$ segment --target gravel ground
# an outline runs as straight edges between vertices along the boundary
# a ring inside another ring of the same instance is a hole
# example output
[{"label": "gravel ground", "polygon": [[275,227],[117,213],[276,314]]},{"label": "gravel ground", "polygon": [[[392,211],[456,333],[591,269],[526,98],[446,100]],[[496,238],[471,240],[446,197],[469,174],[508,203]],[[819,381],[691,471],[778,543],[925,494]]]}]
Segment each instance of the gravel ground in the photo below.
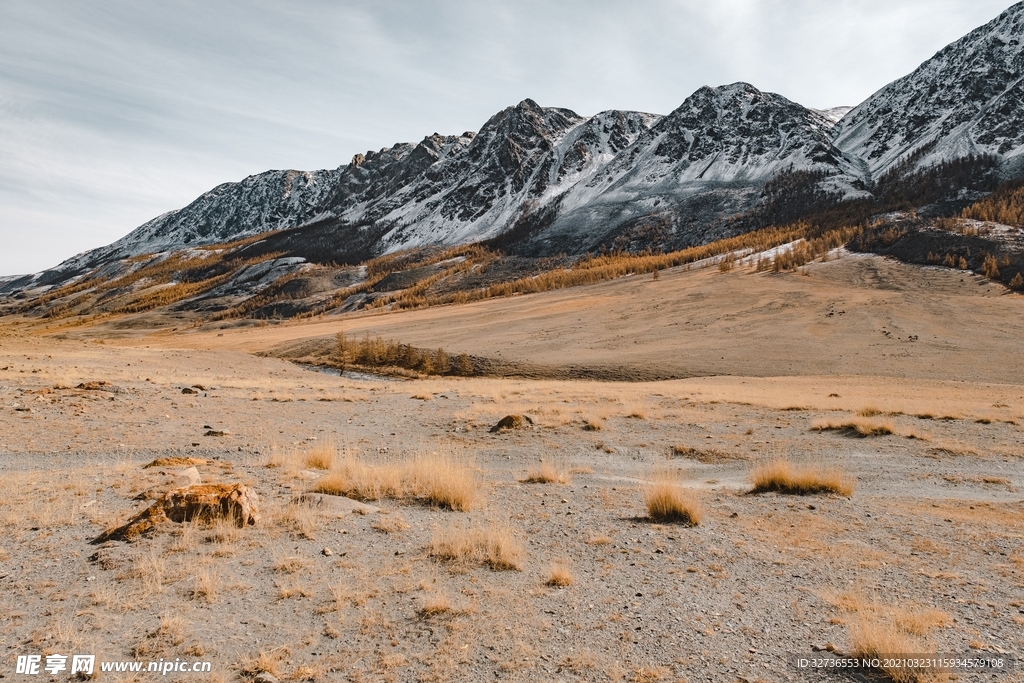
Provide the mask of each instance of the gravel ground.
[{"label": "gravel ground", "polygon": [[[100,660],[203,660],[212,662],[212,678],[231,680],[268,669],[281,679],[343,681],[737,681],[818,680],[787,665],[786,655],[852,647],[850,626],[867,614],[899,610],[933,624],[922,637],[931,652],[991,654],[1024,652],[1024,436],[1020,387],[966,384],[958,397],[933,385],[901,381],[825,378],[814,392],[802,385],[772,401],[773,385],[752,377],[731,401],[717,379],[635,384],[477,380],[369,381],[308,372],[283,361],[231,352],[178,351],[55,340],[7,330],[0,346],[0,678],[30,680],[14,671],[18,655],[94,652]],[[326,443],[370,463],[394,463],[418,454],[438,452],[472,466],[480,488],[479,502],[466,513],[384,498],[381,512],[337,518],[297,510],[288,503],[323,474],[301,466],[302,455]],[[168,488],[177,469],[142,467],[157,457],[203,458],[197,468],[205,482],[240,482],[256,488],[264,517],[256,527],[174,525],[135,543],[90,544],[99,533],[150,504],[139,496]],[[748,495],[750,467],[778,456],[840,469],[857,479],[853,497]],[[511,533],[522,547],[518,571],[441,561],[429,553],[432,538],[474,528],[498,528]],[[661,469],[675,470],[705,512],[697,527],[652,523],[645,518],[644,485]],[[886,412],[869,419],[888,423],[896,434],[862,439],[810,428],[818,420],[849,420],[878,387],[886,388]],[[530,484],[520,481],[543,460],[572,475],[566,484]],[[530,415],[534,425],[493,435],[488,428],[506,413]],[[554,563],[565,566],[574,579],[564,588],[546,585]],[[941,403],[949,419],[916,416],[928,401]],[[959,675],[957,680],[991,680],[987,675]]]}]

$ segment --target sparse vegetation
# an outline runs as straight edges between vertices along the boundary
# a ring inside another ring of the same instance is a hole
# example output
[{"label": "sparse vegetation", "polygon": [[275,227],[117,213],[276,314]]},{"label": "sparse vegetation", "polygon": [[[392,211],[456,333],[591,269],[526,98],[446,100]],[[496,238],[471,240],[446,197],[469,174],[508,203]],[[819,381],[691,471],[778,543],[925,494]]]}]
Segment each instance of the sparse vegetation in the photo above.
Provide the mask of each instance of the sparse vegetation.
[{"label": "sparse vegetation", "polygon": [[719,463],[737,460],[739,457],[717,449],[709,448],[696,448],[680,444],[671,447],[671,456],[693,459],[703,463]]},{"label": "sparse vegetation", "polygon": [[674,523],[695,526],[700,523],[702,516],[701,507],[695,495],[681,484],[678,475],[672,471],[665,470],[656,473],[653,479],[644,489],[644,499],[649,519],[657,522]]},{"label": "sparse vegetation", "polygon": [[777,459],[754,468],[750,475],[752,486],[751,493],[776,492],[786,494],[803,495],[825,493],[833,493],[849,497],[853,493],[855,486],[854,480],[841,471],[835,468],[827,470],[822,466],[814,465],[796,465],[787,460]]},{"label": "sparse vegetation", "polygon": [[890,435],[895,434],[895,428],[891,423],[867,419],[853,419],[844,421],[822,420],[816,420],[810,428],[815,431],[837,431],[850,436],[867,437]]},{"label": "sparse vegetation", "polygon": [[552,483],[567,484],[572,480],[568,472],[555,466],[548,461],[542,461],[539,467],[529,472],[526,478],[522,479],[523,483],[535,483],[548,484]]},{"label": "sparse vegetation", "polygon": [[496,571],[520,569],[523,550],[513,531],[509,527],[491,525],[487,526],[436,529],[428,549],[430,555],[439,559],[459,564],[478,564],[485,565]]},{"label": "sparse vegetation", "polygon": [[[875,658],[886,655],[926,655],[935,651],[934,644],[924,638],[934,629],[949,625],[952,621],[949,615],[936,609],[916,606],[907,607],[893,601],[882,602],[870,600],[858,593],[845,593],[830,598],[831,602],[848,615],[843,619],[848,625],[851,645],[848,654],[855,657]],[[896,683],[920,683],[948,680],[948,675],[925,668],[912,668],[893,666],[882,668]]]},{"label": "sparse vegetation", "polygon": [[337,454],[337,447],[332,443],[325,443],[316,446],[307,451],[303,457],[303,462],[306,467],[318,470],[329,470],[333,467]]},{"label": "sparse vegetation", "polygon": [[408,530],[410,526],[402,516],[394,513],[390,514],[382,515],[371,525],[374,529],[383,533],[392,534]]},{"label": "sparse vegetation", "polygon": [[438,593],[428,597],[424,602],[418,613],[422,618],[427,618],[446,614],[452,612],[452,606],[447,596],[443,593]]},{"label": "sparse vegetation", "polygon": [[351,454],[336,463],[335,467],[315,485],[313,490],[317,492],[350,497],[359,500],[378,500],[383,498],[412,499],[458,511],[466,511],[472,508],[478,498],[478,482],[475,472],[466,464],[450,457],[441,455],[419,456],[401,462],[370,464]]},{"label": "sparse vegetation", "polygon": [[400,368],[414,371],[427,375],[448,375],[469,376],[474,374],[472,362],[466,354],[461,354],[453,361],[447,352],[441,347],[434,351],[420,349],[406,344],[367,335],[362,340],[350,340],[341,332],[336,335],[335,350],[331,361],[338,367],[344,369],[354,366],[376,370],[391,368]]},{"label": "sparse vegetation", "polygon": [[568,560],[562,559],[552,563],[546,582],[546,585],[554,587],[566,587],[572,584],[575,580],[573,575],[568,566]]}]

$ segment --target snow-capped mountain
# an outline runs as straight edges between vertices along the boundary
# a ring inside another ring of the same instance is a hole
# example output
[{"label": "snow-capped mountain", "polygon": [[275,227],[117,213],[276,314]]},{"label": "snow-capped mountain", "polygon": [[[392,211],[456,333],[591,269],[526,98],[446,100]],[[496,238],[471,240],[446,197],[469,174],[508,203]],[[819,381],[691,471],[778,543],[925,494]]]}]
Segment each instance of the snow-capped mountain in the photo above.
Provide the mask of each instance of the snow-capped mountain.
[{"label": "snow-capped mountain", "polygon": [[182,209],[166,213],[147,222],[112,244],[77,255],[35,279],[38,284],[48,284],[65,276],[71,276],[107,263],[134,256],[194,246],[230,241],[273,230],[301,225],[323,212],[327,201],[335,192],[341,171],[322,170],[313,172],[272,170],[248,177],[239,182],[222,184],[207,192]]},{"label": "snow-capped mountain", "polygon": [[[372,191],[390,171],[387,165],[376,163],[381,155],[391,154],[392,150],[369,156],[344,177],[331,207],[342,225],[377,225],[390,226],[380,239],[384,251],[426,244],[450,244],[496,237],[529,203],[546,202],[588,176],[631,142],[658,117],[634,112],[605,112],[589,119],[566,109],[541,107],[528,99],[495,115],[474,135],[468,133],[450,142],[445,154],[437,154],[429,165],[403,168],[403,183],[386,192]],[[412,156],[424,147],[422,143],[407,153]]]},{"label": "snow-capped mountain", "polygon": [[541,251],[572,251],[571,247],[591,249],[621,235],[629,240],[630,231],[649,232],[652,220],[659,223],[666,247],[701,242],[707,229],[717,225],[722,217],[753,209],[765,182],[780,172],[797,170],[821,172],[829,189],[841,196],[858,196],[864,193],[855,187],[857,167],[830,143],[831,120],[779,95],[761,92],[746,82],[717,88],[703,87],[684,101],[682,105],[646,130],[591,177],[575,184],[558,203],[558,215],[536,240],[549,246]]},{"label": "snow-capped mountain", "polygon": [[[1002,178],[1024,175],[1024,1],[936,54],[911,74],[888,85],[859,106],[813,110],[745,83],[701,88],[667,116],[614,110],[587,117],[566,109],[543,107],[528,99],[491,117],[476,134],[439,135],[359,155],[337,169],[311,172],[271,171],[217,187],[184,208],[153,219],[112,245],[78,255],[49,272],[0,284],[0,291],[55,283],[126,257],[226,241],[277,230],[265,240],[265,251],[339,264],[421,245],[451,245],[486,240],[525,255],[576,254],[613,245],[631,249],[679,247],[703,242],[774,220],[764,203],[781,200],[788,221],[806,206],[871,196],[883,174],[894,169],[900,174],[979,154],[992,154]],[[791,176],[803,199],[767,197],[767,182]]]},{"label": "snow-capped mountain", "polygon": [[863,159],[870,177],[876,178],[910,155],[915,155],[916,167],[923,167],[973,154],[996,154],[1015,174],[1024,164],[1024,7],[1024,3],[1017,3],[990,22],[944,48],[910,74],[887,85],[842,118],[834,127],[835,145],[845,152]]}]

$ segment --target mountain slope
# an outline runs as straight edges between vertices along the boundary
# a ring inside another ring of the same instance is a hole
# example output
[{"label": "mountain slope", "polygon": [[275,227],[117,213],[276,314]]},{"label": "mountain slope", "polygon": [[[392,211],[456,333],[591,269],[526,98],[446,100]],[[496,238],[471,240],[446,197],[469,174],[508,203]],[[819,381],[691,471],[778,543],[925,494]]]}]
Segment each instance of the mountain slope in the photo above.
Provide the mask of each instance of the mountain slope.
[{"label": "mountain slope", "polygon": [[992,21],[944,48],[910,74],[887,85],[842,118],[833,129],[836,147],[863,160],[869,177],[876,178],[912,155],[915,168],[920,168],[970,155],[995,154],[1000,156],[1003,164],[1013,171],[1022,165],[1024,149],[1024,6],[1024,2],[1014,5]]},{"label": "mountain slope", "polygon": [[558,215],[534,241],[540,253],[589,249],[617,238],[624,246],[633,243],[633,234],[649,240],[653,229],[664,246],[685,246],[723,235],[722,218],[753,209],[766,182],[780,172],[809,171],[820,173],[823,185],[840,197],[864,194],[856,186],[855,167],[832,145],[829,132],[833,123],[820,114],[772,93],[765,93],[744,82],[716,88],[702,87],[671,113],[640,134],[635,142],[615,156],[603,169],[575,185],[560,202]]},{"label": "mountain slope", "polygon": [[305,262],[351,264],[410,248],[450,246],[481,242],[517,257],[542,257],[617,249],[632,251],[680,249],[762,227],[805,220],[840,228],[888,211],[923,208],[935,215],[949,215],[990,191],[1002,180],[1024,174],[1024,1],[936,54],[912,73],[884,87],[860,106],[816,111],[744,83],[699,89],[667,116],[611,110],[587,118],[567,109],[543,107],[528,99],[493,115],[476,134],[439,135],[355,156],[347,166],[314,172],[270,171],[215,188],[186,207],[151,220],[117,242],[77,256],[44,273],[0,282],[0,293],[63,284],[89,272],[105,276],[138,267],[137,255],[158,254],[261,235],[255,243],[233,248],[247,264],[284,255],[280,268],[305,268]]},{"label": "mountain slope", "polygon": [[309,221],[325,210],[326,203],[335,191],[340,174],[339,170],[322,170],[313,172],[272,170],[248,177],[237,183],[224,183],[205,193],[184,208],[166,213],[147,222],[112,244],[80,254],[43,273],[20,278],[5,285],[7,290],[59,283],[98,267],[135,256],[179,249],[186,247],[227,242],[269,231],[296,226]]}]

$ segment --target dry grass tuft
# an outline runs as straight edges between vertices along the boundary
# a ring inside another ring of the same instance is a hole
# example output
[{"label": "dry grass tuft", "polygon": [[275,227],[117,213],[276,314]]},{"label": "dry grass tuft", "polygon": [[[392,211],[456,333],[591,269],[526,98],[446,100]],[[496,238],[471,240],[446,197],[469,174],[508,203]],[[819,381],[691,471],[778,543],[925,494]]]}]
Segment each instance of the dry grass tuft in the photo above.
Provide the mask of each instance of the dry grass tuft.
[{"label": "dry grass tuft", "polygon": [[163,615],[157,628],[147,633],[145,637],[131,649],[132,655],[137,658],[151,658],[163,652],[172,647],[177,647],[184,642],[189,629],[189,624],[181,617],[177,615]]},{"label": "dry grass tuft", "polygon": [[[914,606],[907,607],[890,602],[872,601],[857,593],[846,593],[828,598],[834,605],[853,616],[847,621],[850,635],[850,656],[872,658],[890,655],[902,655],[906,654],[923,655],[934,651],[934,645],[925,638],[934,629],[950,625],[953,619],[947,614],[933,608]],[[896,683],[922,683],[948,680],[948,675],[922,668],[893,668],[883,667],[883,671]]]},{"label": "dry grass tuft", "polygon": [[681,485],[676,474],[670,471],[664,471],[656,474],[653,481],[645,487],[644,493],[646,506],[649,518],[658,522],[671,522],[694,526],[698,525],[702,516],[702,511],[699,503],[693,493]]},{"label": "dry grass tuft", "polygon": [[333,443],[326,443],[317,446],[306,452],[303,457],[303,462],[306,467],[319,470],[330,470],[334,465],[337,453],[337,449]]},{"label": "dry grass tuft", "polygon": [[262,651],[256,657],[247,659],[242,661],[239,666],[239,672],[242,677],[248,679],[254,678],[261,673],[266,673],[276,677],[281,677],[280,662],[283,653],[279,651],[269,653]]},{"label": "dry grass tuft", "polygon": [[975,457],[980,455],[979,451],[972,446],[962,442],[940,442],[928,450],[930,454],[935,456],[970,457]]},{"label": "dry grass tuft", "polygon": [[389,534],[401,532],[410,529],[410,525],[400,515],[394,514],[382,515],[370,526],[375,530]]},{"label": "dry grass tuft", "polygon": [[571,482],[571,477],[567,471],[557,468],[549,462],[543,461],[540,465],[539,469],[531,470],[525,479],[521,480],[524,483],[536,483],[547,484],[552,483],[567,484]]},{"label": "dry grass tuft", "polygon": [[175,456],[171,457],[158,458],[143,466],[144,469],[158,467],[185,467],[205,465],[209,462],[205,459],[200,458]]},{"label": "dry grass tuft", "polygon": [[706,464],[713,464],[734,461],[743,457],[715,449],[695,448],[680,444],[671,447],[671,457],[691,458]]},{"label": "dry grass tuft", "polygon": [[309,560],[300,556],[287,556],[276,560],[273,566],[273,571],[279,573],[293,574],[301,572],[309,567]]},{"label": "dry grass tuft", "polygon": [[587,542],[592,545],[607,545],[612,543],[613,539],[608,536],[603,534],[601,534],[590,537]]},{"label": "dry grass tuft", "polygon": [[452,606],[447,596],[443,593],[438,593],[427,598],[424,602],[418,613],[421,618],[427,618],[447,614],[452,612]]},{"label": "dry grass tuft", "polygon": [[633,671],[630,675],[629,679],[630,683],[655,683],[666,679],[671,676],[671,669],[664,666],[641,666]]},{"label": "dry grass tuft", "polygon": [[779,459],[755,467],[751,473],[752,493],[776,492],[786,494],[806,495],[824,493],[834,493],[848,497],[852,495],[855,487],[855,481],[839,470],[825,471],[821,466],[800,466],[783,459]]},{"label": "dry grass tuft", "polygon": [[873,417],[878,416],[883,414],[883,411],[873,406],[869,406],[864,408],[857,412],[857,415],[863,417]]},{"label": "dry grass tuft", "polygon": [[815,431],[837,431],[850,436],[861,437],[882,436],[895,434],[895,428],[891,423],[868,419],[853,419],[844,421],[818,420],[812,424],[811,429]]},{"label": "dry grass tuft", "polygon": [[383,498],[410,499],[459,511],[469,511],[478,501],[478,480],[474,470],[466,464],[446,456],[432,455],[418,457],[399,463],[369,464],[353,456],[348,456],[334,466],[331,472],[316,484],[314,491],[327,494],[347,496],[359,500],[378,500]]},{"label": "dry grass tuft", "polygon": [[[859,658],[875,658],[881,655],[924,654],[931,648],[920,639],[901,630],[891,621],[872,615],[861,614],[849,627],[851,644],[850,655]],[[927,669],[899,667],[901,668],[883,667],[883,669],[895,683],[914,683],[943,680]]]},{"label": "dry grass tuft", "polygon": [[601,431],[603,428],[603,423],[598,419],[589,418],[584,420],[582,429],[585,431]]},{"label": "dry grass tuft", "polygon": [[548,578],[544,584],[554,587],[566,587],[572,584],[575,580],[573,575],[569,569],[567,560],[558,560],[551,565]]},{"label": "dry grass tuft", "polygon": [[443,530],[436,530],[428,547],[429,555],[443,560],[456,563],[487,565],[494,571],[504,570],[519,570],[521,566],[522,548],[513,531],[509,527],[492,525],[487,527],[463,528],[451,528]]}]

